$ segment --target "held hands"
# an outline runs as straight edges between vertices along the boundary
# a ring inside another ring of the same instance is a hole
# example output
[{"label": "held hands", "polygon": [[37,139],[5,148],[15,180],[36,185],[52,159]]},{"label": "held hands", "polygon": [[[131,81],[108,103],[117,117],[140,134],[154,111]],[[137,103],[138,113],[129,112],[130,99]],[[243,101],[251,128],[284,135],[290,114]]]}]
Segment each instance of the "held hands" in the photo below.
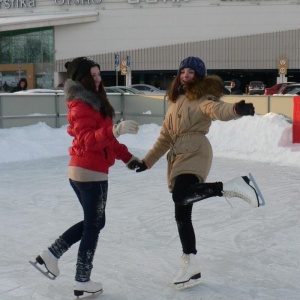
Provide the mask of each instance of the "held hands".
[{"label": "held hands", "polygon": [[136,157],[134,156],[132,156],[132,157],[126,165],[130,170],[136,170],[136,172],[142,172],[146,170],[147,168],[148,170],[148,168],[145,163]]},{"label": "held hands", "polygon": [[241,116],[244,116],[249,115],[253,116],[255,112],[255,109],[252,103],[245,103],[245,100],[241,100],[240,102],[236,103],[234,107],[235,113]]},{"label": "held hands", "polygon": [[116,138],[123,134],[127,134],[125,133],[132,134],[137,134],[137,133],[139,129],[139,123],[136,122],[132,120],[125,120],[113,126],[113,133]]}]

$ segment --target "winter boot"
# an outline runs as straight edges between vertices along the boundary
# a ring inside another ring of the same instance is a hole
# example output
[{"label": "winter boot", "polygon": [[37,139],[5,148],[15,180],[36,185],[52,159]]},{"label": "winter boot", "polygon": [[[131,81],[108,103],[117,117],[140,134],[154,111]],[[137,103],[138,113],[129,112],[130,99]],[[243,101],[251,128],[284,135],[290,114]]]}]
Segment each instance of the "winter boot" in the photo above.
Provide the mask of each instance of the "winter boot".
[{"label": "winter boot", "polygon": [[251,206],[255,207],[259,207],[259,199],[256,191],[255,188],[250,185],[250,179],[246,176],[241,176],[243,177],[238,177],[231,180],[225,183],[223,183],[223,196],[228,197],[238,197],[249,203]]},{"label": "winter boot", "polygon": [[60,272],[58,266],[58,259],[51,253],[49,249],[43,251],[36,259],[37,262],[42,265],[44,264],[49,273],[56,277],[59,276]]},{"label": "winter boot", "polygon": [[102,293],[103,291],[103,287],[101,283],[99,282],[94,282],[90,280],[86,282],[83,282],[75,281],[74,288],[74,295],[76,296],[80,296],[84,294],[85,293]]},{"label": "winter boot", "polygon": [[[199,266],[196,259],[196,255],[194,254],[183,254],[182,257],[183,264],[182,268],[176,277],[174,278],[173,283],[177,286],[181,286],[183,287],[189,283],[188,286],[195,285],[195,283],[191,284],[190,283],[195,281],[200,278],[201,278],[201,274]],[[197,281],[196,285],[199,282]]]}]

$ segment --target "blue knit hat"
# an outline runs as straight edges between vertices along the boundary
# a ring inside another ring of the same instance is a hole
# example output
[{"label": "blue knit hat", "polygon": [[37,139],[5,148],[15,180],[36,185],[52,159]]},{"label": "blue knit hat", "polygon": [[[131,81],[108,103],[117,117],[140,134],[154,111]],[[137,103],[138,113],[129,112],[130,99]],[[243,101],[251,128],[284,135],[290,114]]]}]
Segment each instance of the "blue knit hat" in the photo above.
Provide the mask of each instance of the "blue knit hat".
[{"label": "blue knit hat", "polygon": [[183,68],[189,68],[193,70],[200,76],[205,76],[206,74],[206,68],[204,63],[200,58],[196,57],[187,57],[181,62],[178,71],[178,73],[179,75]]}]

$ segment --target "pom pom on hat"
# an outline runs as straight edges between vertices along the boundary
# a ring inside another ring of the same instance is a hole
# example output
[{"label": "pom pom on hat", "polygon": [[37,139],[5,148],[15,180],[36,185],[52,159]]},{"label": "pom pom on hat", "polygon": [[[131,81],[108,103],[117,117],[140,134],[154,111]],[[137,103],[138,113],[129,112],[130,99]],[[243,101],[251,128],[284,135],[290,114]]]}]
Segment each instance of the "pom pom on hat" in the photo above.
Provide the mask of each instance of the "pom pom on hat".
[{"label": "pom pom on hat", "polygon": [[89,72],[92,67],[97,66],[100,70],[100,65],[92,60],[86,57],[78,57],[73,60],[73,61],[65,63],[65,67],[67,70],[67,77],[75,81],[79,81]]},{"label": "pom pom on hat", "polygon": [[189,68],[193,70],[200,76],[205,76],[206,74],[206,68],[204,63],[200,58],[196,57],[187,57],[181,62],[178,71],[178,73],[179,75],[183,68]]}]

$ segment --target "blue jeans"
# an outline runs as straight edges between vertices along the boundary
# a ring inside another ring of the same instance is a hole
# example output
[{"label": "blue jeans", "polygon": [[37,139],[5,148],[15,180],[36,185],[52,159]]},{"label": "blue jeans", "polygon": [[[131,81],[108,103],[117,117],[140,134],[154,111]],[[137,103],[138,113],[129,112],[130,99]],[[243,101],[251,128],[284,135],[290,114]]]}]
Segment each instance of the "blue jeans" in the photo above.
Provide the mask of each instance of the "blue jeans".
[{"label": "blue jeans", "polygon": [[75,281],[85,282],[90,280],[91,271],[93,267],[93,260],[95,251],[97,247],[98,237],[101,229],[103,229],[105,225],[105,210],[107,198],[108,183],[107,181],[93,182],[79,182],[69,179],[70,183],[76,194],[83,209],[84,216],[84,220],[74,225],[62,234],[49,249],[54,255],[58,258],[74,244],[80,241],[77,259]]}]

